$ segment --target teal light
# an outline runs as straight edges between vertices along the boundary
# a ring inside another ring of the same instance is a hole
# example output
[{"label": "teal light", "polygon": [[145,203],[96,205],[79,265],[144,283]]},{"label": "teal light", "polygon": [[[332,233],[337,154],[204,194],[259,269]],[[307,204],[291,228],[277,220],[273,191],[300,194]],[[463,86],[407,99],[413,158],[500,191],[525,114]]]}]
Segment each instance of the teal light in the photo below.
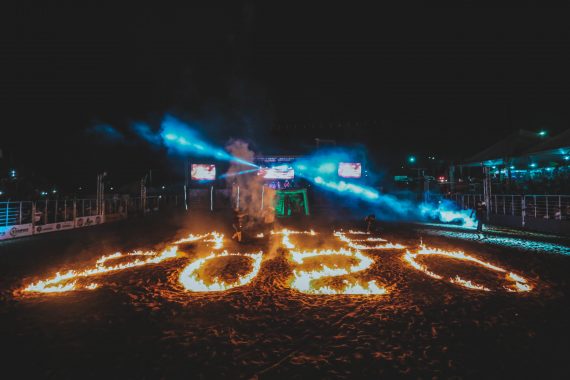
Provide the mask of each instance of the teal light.
[{"label": "teal light", "polygon": [[570,155],[566,155],[562,158],[566,161],[569,161],[570,159]]},{"label": "teal light", "polygon": [[415,163],[416,161],[416,157],[414,156],[409,156],[408,158],[408,162],[411,163]]},{"label": "teal light", "polygon": [[546,136],[547,135],[547,131],[546,130],[542,130],[538,132],[538,135],[542,137]]},{"label": "teal light", "polygon": [[529,165],[531,168],[534,168],[538,165],[536,163],[532,163]]},{"label": "teal light", "polygon": [[516,166],[512,165],[510,167],[511,170],[515,169],[515,167]]}]

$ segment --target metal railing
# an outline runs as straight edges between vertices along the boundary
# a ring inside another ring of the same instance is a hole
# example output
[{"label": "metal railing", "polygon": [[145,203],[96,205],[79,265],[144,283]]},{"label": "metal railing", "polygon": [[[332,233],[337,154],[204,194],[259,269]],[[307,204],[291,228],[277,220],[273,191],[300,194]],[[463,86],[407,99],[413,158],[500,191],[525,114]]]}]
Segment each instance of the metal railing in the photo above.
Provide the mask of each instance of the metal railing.
[{"label": "metal railing", "polygon": [[[536,218],[562,220],[570,220],[570,195],[491,195],[489,199],[489,213],[496,215],[524,216],[526,218]],[[478,203],[484,200],[483,194],[449,194],[444,198],[455,201],[460,207],[474,209]]]},{"label": "metal railing", "polygon": [[0,227],[6,227],[25,224],[40,225],[72,221],[78,218],[102,215],[119,215],[123,217],[135,214],[143,214],[182,206],[178,196],[148,196],[144,202],[141,198],[126,198],[104,199],[102,210],[97,210],[97,199],[51,200],[25,201],[12,201],[0,202]]}]

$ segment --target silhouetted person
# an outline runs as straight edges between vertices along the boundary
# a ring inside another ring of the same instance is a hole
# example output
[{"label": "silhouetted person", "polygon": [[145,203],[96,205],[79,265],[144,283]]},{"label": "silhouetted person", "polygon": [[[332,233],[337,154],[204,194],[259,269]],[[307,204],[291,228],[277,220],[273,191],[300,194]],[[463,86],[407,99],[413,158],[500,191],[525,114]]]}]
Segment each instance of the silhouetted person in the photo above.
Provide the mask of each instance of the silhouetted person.
[{"label": "silhouetted person", "polygon": [[369,233],[373,231],[375,226],[375,223],[376,219],[374,214],[369,214],[371,215],[366,216],[364,220],[366,224],[366,232]]},{"label": "silhouetted person", "polygon": [[471,212],[471,216],[469,217],[473,217],[473,213],[475,213],[477,221],[477,231],[478,235],[480,235],[484,238],[485,238],[485,234],[483,233],[483,229],[484,219],[486,215],[486,207],[485,202],[478,202],[476,208]]},{"label": "silhouetted person", "polygon": [[236,232],[232,235],[232,239],[237,239],[238,243],[242,241],[242,236],[243,226],[245,214],[241,213],[238,209],[234,210],[234,216],[232,226]]}]

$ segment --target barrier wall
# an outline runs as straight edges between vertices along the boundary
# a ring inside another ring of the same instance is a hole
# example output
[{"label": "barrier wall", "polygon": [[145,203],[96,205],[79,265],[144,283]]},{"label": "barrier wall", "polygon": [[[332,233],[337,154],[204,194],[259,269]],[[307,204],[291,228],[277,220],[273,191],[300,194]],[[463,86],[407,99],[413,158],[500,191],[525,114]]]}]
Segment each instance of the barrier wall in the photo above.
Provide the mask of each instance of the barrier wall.
[{"label": "barrier wall", "polygon": [[0,227],[0,241],[15,238],[32,235],[34,233],[34,229],[32,223],[27,224],[15,225],[3,227]]},{"label": "barrier wall", "polygon": [[160,196],[147,197],[143,202],[140,198],[133,198],[124,200],[118,199],[109,199],[104,201],[102,210],[97,210],[95,201],[91,199],[67,200],[43,200],[35,202],[26,201],[10,202],[0,202],[0,241],[34,235],[92,226],[125,219],[130,215],[143,215],[148,212],[159,211],[160,207],[171,208],[178,205],[178,197],[169,198]]}]

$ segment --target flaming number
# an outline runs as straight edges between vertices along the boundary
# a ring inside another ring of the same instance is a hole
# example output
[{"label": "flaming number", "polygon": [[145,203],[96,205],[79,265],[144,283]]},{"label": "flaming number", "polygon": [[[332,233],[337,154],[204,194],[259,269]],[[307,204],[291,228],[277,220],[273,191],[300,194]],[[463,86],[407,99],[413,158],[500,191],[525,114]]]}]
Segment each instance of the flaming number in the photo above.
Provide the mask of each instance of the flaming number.
[{"label": "flaming number", "polygon": [[[224,291],[233,288],[245,285],[251,282],[257,275],[261,266],[262,256],[262,251],[254,254],[240,253],[229,253],[225,251],[220,253],[212,253],[207,257],[195,260],[184,268],[179,277],[179,281],[186,290],[197,292]],[[244,276],[240,276],[234,283],[228,284],[217,278],[211,284],[207,284],[200,278],[198,273],[200,268],[208,261],[220,257],[226,257],[228,256],[242,256],[247,257],[253,260],[252,270]]]},{"label": "flaming number", "polygon": [[301,265],[306,258],[330,255],[340,255],[356,259],[358,263],[349,267],[348,269],[340,268],[332,268],[322,264],[321,270],[309,271],[302,271],[294,270],[291,287],[301,292],[308,294],[385,294],[387,290],[378,286],[375,281],[369,281],[363,286],[356,282],[349,282],[345,280],[342,289],[336,289],[326,286],[318,287],[314,286],[314,281],[320,278],[341,276],[359,272],[367,269],[372,265],[373,260],[358,251],[354,251],[343,249],[338,250],[303,251],[290,251],[293,262]]}]

